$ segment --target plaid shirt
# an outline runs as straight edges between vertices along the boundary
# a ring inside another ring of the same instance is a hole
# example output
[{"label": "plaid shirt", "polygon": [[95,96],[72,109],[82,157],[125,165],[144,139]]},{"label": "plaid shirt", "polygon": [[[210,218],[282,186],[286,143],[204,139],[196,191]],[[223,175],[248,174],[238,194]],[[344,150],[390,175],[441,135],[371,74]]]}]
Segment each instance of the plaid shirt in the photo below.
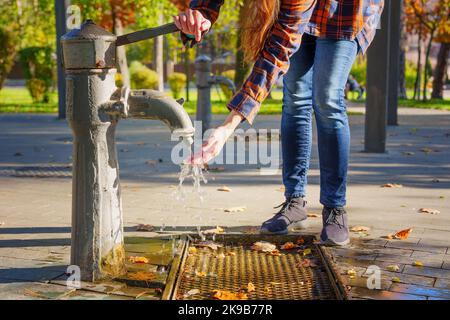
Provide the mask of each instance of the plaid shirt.
[{"label": "plaid shirt", "polygon": [[[237,111],[250,123],[252,123],[261,105],[279,76],[285,74],[289,68],[289,59],[300,47],[302,33],[308,33],[318,37],[336,39],[356,40],[362,52],[365,52],[373,39],[384,4],[384,0],[281,0],[279,16],[259,56],[255,62],[251,73],[241,88],[227,105],[228,109]],[[217,19],[224,0],[193,0],[189,6],[193,9],[198,10],[213,24]],[[184,36],[183,41],[187,41]]]}]

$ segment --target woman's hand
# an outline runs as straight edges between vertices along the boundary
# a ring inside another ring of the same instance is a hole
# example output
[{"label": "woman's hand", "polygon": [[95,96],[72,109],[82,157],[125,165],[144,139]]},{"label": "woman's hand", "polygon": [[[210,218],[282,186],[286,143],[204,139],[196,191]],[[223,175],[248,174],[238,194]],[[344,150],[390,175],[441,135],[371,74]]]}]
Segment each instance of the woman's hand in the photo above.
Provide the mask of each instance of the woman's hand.
[{"label": "woman's hand", "polygon": [[184,13],[180,13],[179,15],[174,17],[174,21],[179,30],[185,34],[194,35],[197,42],[201,40],[203,33],[207,31],[211,28],[211,22],[207,19],[197,10],[187,9]]},{"label": "woman's hand", "polygon": [[228,139],[233,133],[237,126],[238,126],[244,117],[237,112],[233,110],[223,124],[215,129],[208,139],[203,143],[201,150],[195,153],[191,158],[186,161],[192,164],[201,165],[206,164],[219,154]]}]

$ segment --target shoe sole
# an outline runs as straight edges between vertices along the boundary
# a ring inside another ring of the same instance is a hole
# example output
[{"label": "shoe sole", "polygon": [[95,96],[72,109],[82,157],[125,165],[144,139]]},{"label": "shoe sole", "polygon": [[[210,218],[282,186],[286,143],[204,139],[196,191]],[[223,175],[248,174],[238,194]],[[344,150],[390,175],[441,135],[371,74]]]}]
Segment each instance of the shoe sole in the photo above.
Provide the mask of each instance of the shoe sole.
[{"label": "shoe sole", "polygon": [[350,243],[350,239],[348,239],[342,242],[338,242],[330,239],[325,240],[325,241],[321,239],[321,244],[325,245],[326,246],[345,246],[349,244]]},{"label": "shoe sole", "polygon": [[308,221],[306,219],[301,221],[300,221],[290,224],[287,229],[279,231],[273,232],[269,231],[268,229],[262,228],[260,230],[260,234],[273,235],[285,235],[289,233],[290,232],[294,231],[294,229],[298,230],[299,229],[307,229],[309,225]]}]

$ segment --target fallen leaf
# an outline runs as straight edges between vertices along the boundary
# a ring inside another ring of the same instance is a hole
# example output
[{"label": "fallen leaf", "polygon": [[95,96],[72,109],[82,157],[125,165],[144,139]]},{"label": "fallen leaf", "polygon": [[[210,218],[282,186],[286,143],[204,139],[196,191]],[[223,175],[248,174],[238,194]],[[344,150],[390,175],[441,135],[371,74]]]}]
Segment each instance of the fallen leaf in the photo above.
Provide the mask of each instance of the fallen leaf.
[{"label": "fallen leaf", "polygon": [[272,251],[267,253],[268,255],[277,256],[281,256],[281,253],[276,249]]},{"label": "fallen leaf", "polygon": [[264,292],[267,294],[269,294],[271,292],[271,288],[267,286],[264,288]]},{"label": "fallen leaf", "polygon": [[416,153],[412,152],[406,151],[408,152],[402,152],[403,155],[407,156],[411,156],[415,154]]},{"label": "fallen leaf", "polygon": [[417,267],[423,267],[423,262],[419,261],[414,261],[413,265]]},{"label": "fallen leaf", "polygon": [[275,250],[276,250],[276,245],[273,244],[265,241],[258,241],[260,242],[255,242],[251,247],[252,250],[266,252],[271,252]]},{"label": "fallen leaf", "polygon": [[310,267],[312,268],[317,267],[317,264],[309,259],[305,259],[307,258],[300,260],[301,261],[297,263],[297,267],[302,267],[306,268]]},{"label": "fallen leaf", "polygon": [[141,231],[150,232],[154,230],[154,226],[149,224],[140,224],[136,227],[136,231]]},{"label": "fallen leaf", "polygon": [[217,189],[219,191],[226,192],[230,192],[232,191],[229,187],[225,186],[223,186]]},{"label": "fallen leaf", "polygon": [[320,217],[319,216],[319,214],[313,213],[309,213],[308,212],[307,217],[314,218]]},{"label": "fallen leaf", "polygon": [[146,145],[146,143],[142,141],[139,141],[137,142],[136,143],[137,146],[142,146]]},{"label": "fallen leaf", "polygon": [[190,290],[183,295],[183,298],[187,298],[200,293],[200,290],[198,289],[192,289]]},{"label": "fallen leaf", "polygon": [[202,271],[196,271],[195,274],[197,277],[206,277],[206,272]]},{"label": "fallen leaf", "polygon": [[366,232],[370,231],[370,228],[369,227],[361,226],[355,226],[350,229],[351,232]]},{"label": "fallen leaf", "polygon": [[353,269],[348,269],[346,273],[351,279],[355,278],[357,274],[355,270]]},{"label": "fallen leaf", "polygon": [[392,239],[405,240],[408,238],[413,229],[411,228],[407,228],[409,229],[406,229],[399,231],[394,234],[388,235],[388,239]]},{"label": "fallen leaf", "polygon": [[142,281],[150,281],[155,279],[156,277],[155,273],[151,272],[140,271],[138,272],[134,272],[128,273],[126,277],[131,280]]},{"label": "fallen leaf", "polygon": [[239,212],[243,212],[247,209],[246,208],[245,206],[241,207],[233,207],[224,209],[224,212],[233,213]]},{"label": "fallen leaf", "polygon": [[439,150],[426,147],[425,148],[421,148],[420,151],[426,153],[426,154],[431,153],[439,152]]},{"label": "fallen leaf", "polygon": [[425,213],[429,214],[434,215],[440,214],[440,211],[435,209],[427,208],[420,208],[419,211],[419,213]]},{"label": "fallen leaf", "polygon": [[390,183],[388,183],[383,185],[380,187],[385,188],[401,188],[404,186],[400,184]]},{"label": "fallen leaf", "polygon": [[195,246],[200,247],[204,247],[209,248],[213,250],[217,250],[219,247],[223,247],[222,246],[221,244],[218,244],[212,241],[201,241],[203,242],[196,243]]},{"label": "fallen leaf", "polygon": [[219,234],[224,233],[224,229],[218,226],[217,227],[213,229],[209,229],[202,232],[204,234]]},{"label": "fallen leaf", "polygon": [[309,248],[307,248],[303,250],[299,250],[298,253],[302,253],[304,257],[305,256],[306,256],[312,253],[311,249]]},{"label": "fallen leaf", "polygon": [[152,166],[154,166],[159,162],[155,160],[149,160],[145,162],[147,163],[145,164]]},{"label": "fallen leaf", "polygon": [[232,251],[231,252],[227,252],[227,256],[236,256],[236,253]]},{"label": "fallen leaf", "polygon": [[223,290],[214,290],[213,293],[212,298],[218,300],[247,300],[248,298],[247,294],[245,292],[241,292],[235,293],[229,291]]},{"label": "fallen leaf", "polygon": [[298,238],[296,241],[297,244],[299,245],[303,245],[305,242],[304,238]]},{"label": "fallen leaf", "polygon": [[400,278],[396,277],[394,277],[390,280],[394,283],[400,283],[401,282]]},{"label": "fallen leaf", "polygon": [[387,265],[387,270],[393,272],[398,272],[400,269],[401,268],[397,265],[389,265],[388,267]]},{"label": "fallen leaf", "polygon": [[191,254],[196,254],[198,250],[197,249],[196,247],[189,247],[188,251],[190,255]]},{"label": "fallen leaf", "polygon": [[256,290],[255,285],[251,282],[250,281],[247,285],[247,292],[254,292]]},{"label": "fallen leaf", "polygon": [[291,242],[287,242],[283,244],[280,248],[283,250],[288,250],[292,249],[297,248],[297,244],[296,246],[295,244]]},{"label": "fallen leaf", "polygon": [[129,261],[130,263],[141,264],[145,264],[149,262],[149,261],[146,257],[136,256],[131,256],[129,257]]}]

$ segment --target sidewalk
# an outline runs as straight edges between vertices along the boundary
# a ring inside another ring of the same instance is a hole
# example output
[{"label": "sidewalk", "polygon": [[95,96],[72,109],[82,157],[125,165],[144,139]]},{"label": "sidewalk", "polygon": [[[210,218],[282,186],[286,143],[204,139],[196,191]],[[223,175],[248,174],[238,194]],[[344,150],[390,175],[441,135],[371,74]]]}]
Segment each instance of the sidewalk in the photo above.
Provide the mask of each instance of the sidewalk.
[{"label": "sidewalk", "polygon": [[[351,226],[363,226],[371,228],[367,233],[353,233],[352,244],[346,248],[333,249],[334,256],[352,297],[363,299],[450,299],[450,112],[434,110],[400,108],[399,126],[388,128],[387,154],[363,154],[364,116],[356,115],[350,116],[352,140],[348,193],[348,209]],[[48,284],[49,280],[61,275],[69,264],[71,207],[71,178],[22,178],[10,176],[12,171],[21,167],[54,164],[67,171],[71,161],[71,133],[65,121],[59,121],[48,115],[0,115],[0,257],[0,298],[13,299],[39,298],[23,294],[29,287],[64,293],[65,287]],[[283,201],[280,175],[263,176],[256,165],[244,165],[224,166],[224,171],[211,173],[207,177],[209,182],[205,187],[205,201],[202,205],[191,195],[185,207],[172,198],[179,168],[170,162],[170,152],[173,145],[168,129],[157,122],[126,120],[119,124],[118,145],[123,193],[124,217],[127,235],[151,236],[157,234],[132,232],[137,224],[152,224],[165,232],[196,230],[196,226],[221,226],[227,229],[245,231],[257,226],[275,212],[272,208]],[[320,233],[319,175],[316,139],[314,142],[308,192],[308,205],[311,213],[317,213],[319,217],[311,218],[311,233]],[[367,268],[372,265],[380,267],[382,271],[381,290],[367,290]],[[255,124],[255,128],[279,128],[279,116],[259,116]],[[387,240],[385,236],[406,228],[414,228],[408,240]],[[84,298],[130,298],[92,292],[85,294]],[[418,213],[420,207],[438,210],[439,214]],[[224,208],[245,207],[243,212],[225,213]],[[400,188],[381,188],[386,183],[401,184]],[[221,192],[216,190],[225,184],[232,192]],[[360,108],[353,107],[351,111],[364,111]],[[398,271],[393,271],[392,265],[398,265]]]}]

